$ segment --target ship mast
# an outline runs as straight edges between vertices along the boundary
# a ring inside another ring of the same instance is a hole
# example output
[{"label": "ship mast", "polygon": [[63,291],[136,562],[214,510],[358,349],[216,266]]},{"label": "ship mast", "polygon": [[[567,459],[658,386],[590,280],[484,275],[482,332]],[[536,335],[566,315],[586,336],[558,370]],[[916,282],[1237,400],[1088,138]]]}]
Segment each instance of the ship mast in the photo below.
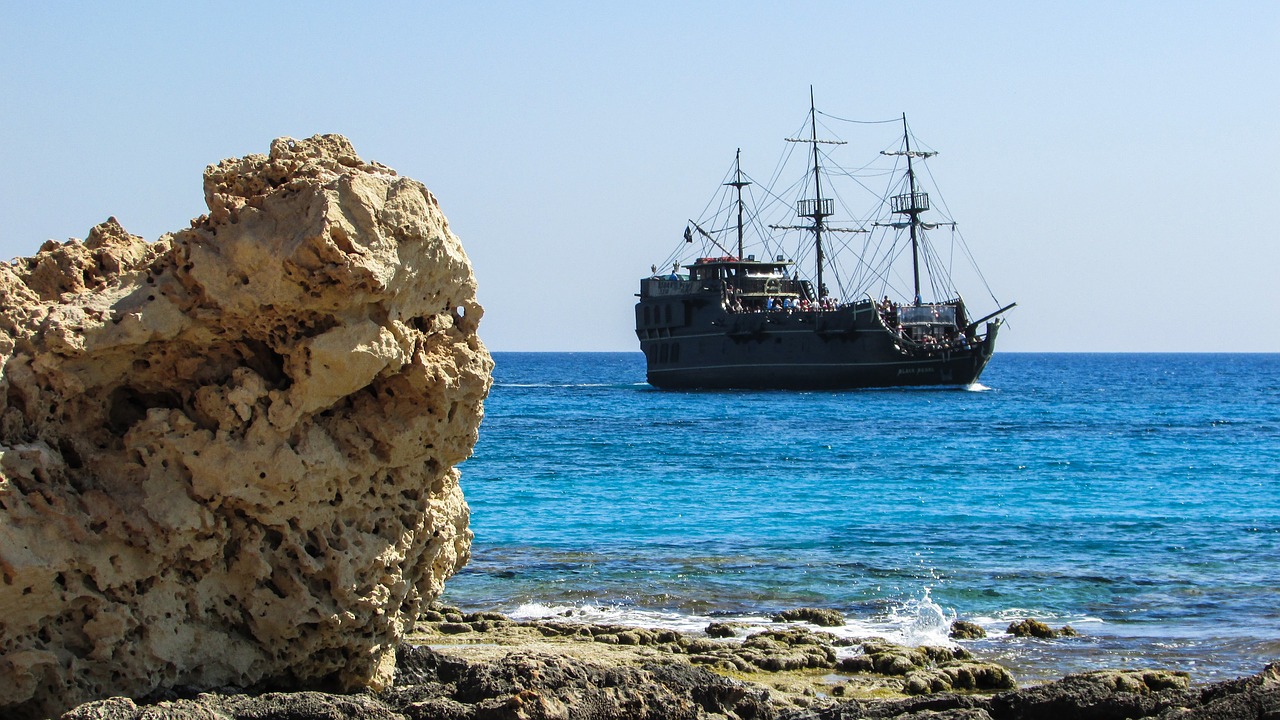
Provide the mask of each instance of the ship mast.
[{"label": "ship mast", "polygon": [[[814,187],[814,197],[797,200],[797,216],[810,219],[811,223],[806,229],[813,232],[816,252],[816,274],[817,292],[819,299],[827,295],[823,279],[825,256],[822,243],[823,231],[827,230],[825,219],[833,214],[834,200],[822,197],[820,162],[818,144],[846,144],[842,141],[818,140],[816,130],[816,112],[812,85],[810,89],[811,101],[810,115],[811,123],[811,137],[807,139],[785,138],[789,142],[806,142],[812,144]],[[791,229],[786,226],[769,226],[780,229]]]},{"label": "ship mast", "polygon": [[816,252],[816,271],[817,293],[819,299],[828,295],[823,281],[825,260],[825,255],[822,242],[824,232],[842,232],[865,233],[867,229],[833,228],[826,225],[825,219],[833,214],[834,199],[822,197],[820,157],[818,149],[818,144],[844,145],[845,141],[833,140],[821,140],[817,138],[816,123],[816,110],[814,102],[813,89],[811,85],[810,90],[811,108],[810,106],[811,138],[785,138],[787,142],[811,143],[814,183],[814,197],[799,199],[796,204],[796,215],[812,221],[806,226],[769,225],[771,229],[788,230],[805,230],[813,233]]},{"label": "ship mast", "polygon": [[744,229],[743,220],[744,204],[742,198],[742,187],[752,184],[748,181],[743,181],[742,174],[740,168],[740,147],[735,156],[735,180],[724,185],[736,187],[737,197],[737,259],[743,259],[744,245]]},{"label": "ship mast", "polygon": [[904,150],[896,152],[881,152],[885,155],[896,156],[905,156],[907,160],[908,193],[891,197],[891,209],[893,213],[909,215],[909,227],[912,250],[914,289],[914,303],[917,307],[922,304],[919,265],[919,237],[920,225],[919,214],[929,209],[929,200],[927,192],[918,192],[912,159],[917,157],[927,158],[937,154],[934,152],[912,151],[910,147],[910,137],[904,112],[902,117],[904,136]]},{"label": "ship mast", "polygon": [[817,290],[819,298],[825,296],[825,286],[823,280],[824,261],[825,259],[822,244],[822,231],[825,220],[831,213],[833,203],[828,199],[824,204],[822,197],[818,147],[816,129],[816,112],[812,85],[811,87],[811,142],[813,157],[813,168],[815,187],[815,203],[810,214],[805,216],[812,218],[816,253],[816,274]]}]

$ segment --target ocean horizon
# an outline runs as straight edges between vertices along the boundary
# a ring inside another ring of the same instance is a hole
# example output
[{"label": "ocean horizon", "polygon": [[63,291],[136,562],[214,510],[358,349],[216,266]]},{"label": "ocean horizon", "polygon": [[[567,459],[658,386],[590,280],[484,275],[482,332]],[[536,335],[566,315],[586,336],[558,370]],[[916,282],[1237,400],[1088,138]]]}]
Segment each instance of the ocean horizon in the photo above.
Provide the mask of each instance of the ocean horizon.
[{"label": "ocean horizon", "polygon": [[[663,391],[647,386],[640,352],[495,352],[494,382],[474,455],[460,467],[475,536],[472,561],[448,583],[442,601],[469,609],[496,609],[524,618],[571,613],[584,620],[697,630],[713,619],[739,619],[765,626],[777,611],[810,605],[840,610],[849,622],[837,634],[884,637],[908,644],[948,644],[947,629],[955,618],[982,624],[989,638],[963,643],[978,656],[1007,665],[1025,683],[1092,668],[1157,667],[1187,670],[1196,683],[1255,673],[1280,654],[1280,353],[998,353],[974,387],[839,391]],[[1082,637],[1042,640],[1009,636],[1008,623],[1028,617],[1078,630]]]}]

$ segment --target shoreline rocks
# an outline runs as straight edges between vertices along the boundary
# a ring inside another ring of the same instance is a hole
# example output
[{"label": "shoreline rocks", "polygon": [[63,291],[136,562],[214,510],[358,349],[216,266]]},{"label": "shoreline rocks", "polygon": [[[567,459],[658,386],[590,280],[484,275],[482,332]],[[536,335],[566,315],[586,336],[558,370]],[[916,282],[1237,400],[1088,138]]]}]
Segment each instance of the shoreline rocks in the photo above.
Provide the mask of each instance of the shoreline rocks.
[{"label": "shoreline rocks", "polygon": [[[759,720],[851,720],[867,718],[1010,720],[1076,720],[1080,718],[1275,718],[1280,712],[1280,664],[1270,665],[1253,677],[1192,687],[1185,672],[1108,670],[1070,675],[1060,680],[1027,688],[976,692],[956,661],[966,657],[964,650],[898,647],[883,641],[840,639],[818,630],[784,629],[763,633],[755,645],[663,630],[554,621],[515,621],[495,613],[465,613],[445,607],[424,613],[430,619],[399,649],[395,682],[381,691],[342,696],[317,692],[248,694],[214,693],[165,698],[150,706],[119,697],[82,706],[65,715],[63,720],[140,720],[144,717],[278,718],[284,720],[353,717],[369,720],[447,718],[451,720],[509,720],[537,718],[687,720],[735,718]],[[779,658],[809,658],[795,666],[784,660],[777,670],[761,670],[754,660],[751,673],[698,661],[698,656],[733,657],[714,653],[736,645]],[[852,649],[861,652],[836,661],[849,676],[831,677],[832,648]],[[869,657],[873,675],[842,667],[846,659]],[[914,655],[909,668],[890,658]],[[922,689],[918,695],[903,686],[903,678]],[[873,668],[879,662],[892,674],[881,674]]]},{"label": "shoreline rocks", "polygon": [[1014,637],[1032,637],[1042,639],[1053,639],[1061,637],[1079,637],[1079,633],[1070,625],[1066,625],[1057,630],[1050,628],[1046,623],[1029,618],[1011,623],[1007,628],[1007,632]]},{"label": "shoreline rocks", "polygon": [[987,636],[986,630],[978,624],[962,620],[955,620],[950,627],[949,636],[951,639],[960,640],[981,639]]},{"label": "shoreline rocks", "polygon": [[394,676],[395,649],[422,609],[469,556],[468,512],[454,466],[471,454],[493,365],[476,332],[482,313],[468,259],[431,193],[422,184],[360,159],[342,136],[322,135],[305,140],[277,139],[268,152],[211,164],[203,175],[208,214],[151,244],[125,231],[113,218],[91,230],[86,241],[47,242],[36,256],[0,265],[0,679],[0,716],[46,717],[85,700],[176,687],[385,688]]},{"label": "shoreline rocks", "polygon": [[773,616],[774,622],[807,622],[820,627],[836,627],[843,626],[846,621],[844,615],[838,611],[830,609],[811,608],[797,608],[781,611]]}]

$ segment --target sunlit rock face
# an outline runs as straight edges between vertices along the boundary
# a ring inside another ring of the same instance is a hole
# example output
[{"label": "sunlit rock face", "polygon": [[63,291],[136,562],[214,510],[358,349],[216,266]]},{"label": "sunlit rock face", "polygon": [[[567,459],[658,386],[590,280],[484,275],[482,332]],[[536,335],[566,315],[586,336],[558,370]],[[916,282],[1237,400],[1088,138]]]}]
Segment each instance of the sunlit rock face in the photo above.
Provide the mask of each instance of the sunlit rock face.
[{"label": "sunlit rock face", "polygon": [[469,261],[431,193],[420,183],[360,159],[344,137],[274,140],[269,153],[225,161],[204,170],[207,215],[151,244],[124,231],[114,218],[92,229],[84,242],[47,243],[36,256],[0,267],[0,715],[43,717],[96,697],[145,694],[162,687],[280,686],[379,687],[391,680],[397,641],[469,554],[468,512],[454,467],[472,452],[493,365],[475,330],[482,314]]}]

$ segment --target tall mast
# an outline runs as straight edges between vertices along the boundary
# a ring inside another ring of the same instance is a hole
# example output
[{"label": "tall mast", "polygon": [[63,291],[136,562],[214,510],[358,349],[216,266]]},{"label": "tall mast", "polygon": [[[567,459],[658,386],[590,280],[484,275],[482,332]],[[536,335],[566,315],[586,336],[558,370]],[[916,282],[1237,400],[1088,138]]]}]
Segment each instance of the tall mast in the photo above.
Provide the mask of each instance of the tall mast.
[{"label": "tall mast", "polygon": [[822,231],[825,218],[831,212],[822,212],[830,208],[817,207],[822,205],[821,179],[819,163],[819,156],[816,129],[816,111],[812,85],[810,89],[811,99],[811,141],[813,157],[813,168],[815,187],[815,205],[812,214],[816,253],[816,272],[817,290],[819,298],[825,296],[825,287],[823,282],[824,254],[822,243]]},{"label": "tall mast", "polygon": [[825,218],[833,215],[834,199],[822,197],[822,192],[818,145],[822,144],[843,145],[845,141],[831,140],[818,140],[816,130],[816,112],[812,85],[810,89],[811,101],[810,115],[811,121],[811,138],[807,139],[785,138],[789,142],[803,142],[812,144],[813,175],[815,184],[813,198],[804,198],[797,201],[796,216],[811,219],[811,225],[797,227],[791,226],[769,225],[775,229],[797,229],[813,231],[816,251],[816,289],[819,299],[827,295],[823,279],[825,258],[822,242],[823,232],[829,229],[825,223]]},{"label": "tall mast", "polygon": [[919,263],[919,229],[920,225],[919,214],[929,209],[929,199],[927,193],[917,191],[916,179],[912,161],[914,157],[928,158],[937,153],[931,152],[912,151],[910,147],[910,136],[904,112],[902,117],[904,136],[904,152],[883,153],[887,155],[905,155],[907,162],[908,193],[895,196],[891,199],[891,209],[893,213],[909,215],[909,227],[912,250],[914,289],[914,304],[918,306],[922,303],[921,294]]},{"label": "tall mast", "polygon": [[737,259],[741,260],[743,256],[744,229],[743,220],[744,204],[742,200],[742,187],[751,183],[742,179],[742,174],[740,168],[740,147],[735,156],[735,180],[724,185],[736,187],[737,195]]},{"label": "tall mast", "polygon": [[816,290],[819,298],[824,297],[826,293],[823,279],[825,258],[822,242],[822,237],[825,227],[825,218],[833,214],[833,200],[822,196],[821,178],[818,147],[818,143],[837,144],[844,144],[840,141],[818,140],[816,130],[816,111],[812,85],[810,89],[811,103],[810,113],[811,123],[811,138],[804,140],[787,138],[792,142],[811,142],[814,180],[814,197],[810,199],[802,199],[797,202],[797,216],[811,219],[811,224],[807,229],[813,232],[816,252]]},{"label": "tall mast", "polygon": [[[910,214],[910,235],[912,247],[912,251],[915,305],[920,305],[921,301],[920,274],[919,276],[918,212]],[[905,113],[903,113],[904,144],[907,158],[909,189],[910,193],[914,198],[916,194],[916,183],[910,146],[910,137],[906,122]]]}]

